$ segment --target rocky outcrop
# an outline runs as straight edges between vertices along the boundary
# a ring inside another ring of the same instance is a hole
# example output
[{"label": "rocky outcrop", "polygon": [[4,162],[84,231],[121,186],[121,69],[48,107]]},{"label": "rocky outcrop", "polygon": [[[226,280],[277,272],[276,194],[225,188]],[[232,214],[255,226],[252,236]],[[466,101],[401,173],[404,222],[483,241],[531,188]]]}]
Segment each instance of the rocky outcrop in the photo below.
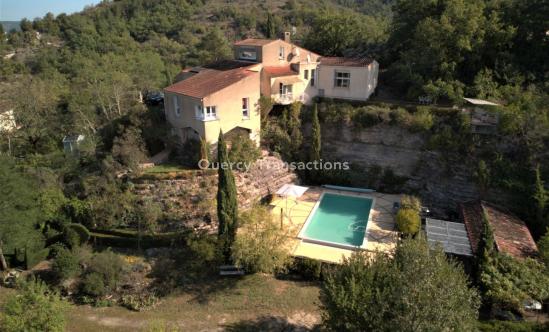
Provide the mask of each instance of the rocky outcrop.
[{"label": "rocky outcrop", "polygon": [[452,161],[446,160],[440,151],[430,151],[426,150],[427,137],[419,133],[415,133],[401,127],[382,124],[364,129],[356,129],[339,125],[325,124],[322,128],[322,140],[324,157],[334,160],[346,161],[366,169],[373,166],[392,169],[395,174],[408,179],[402,189],[402,193],[413,193],[419,195],[424,203],[441,216],[446,216],[448,210],[455,210],[459,202],[477,199],[479,194],[472,177],[476,163],[468,161],[466,157]]}]

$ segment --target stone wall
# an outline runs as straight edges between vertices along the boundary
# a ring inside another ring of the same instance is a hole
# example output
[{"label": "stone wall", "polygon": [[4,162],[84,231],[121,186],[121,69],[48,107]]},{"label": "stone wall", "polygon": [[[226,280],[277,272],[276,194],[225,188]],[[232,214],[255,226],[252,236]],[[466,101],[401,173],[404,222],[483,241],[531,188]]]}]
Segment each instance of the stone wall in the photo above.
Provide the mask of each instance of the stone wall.
[{"label": "stone wall", "polygon": [[[154,179],[148,178],[136,179],[134,192],[145,198],[149,197],[162,204],[166,216],[166,220],[163,226],[164,230],[175,230],[185,227],[203,228],[214,231],[216,223],[217,172],[213,171],[203,171],[197,170],[183,172],[169,179]],[[287,183],[293,183],[297,182],[297,176],[285,168],[281,160],[273,156],[265,155],[255,163],[248,172],[234,172],[240,209],[248,208],[270,192],[274,193],[283,185]]]}]

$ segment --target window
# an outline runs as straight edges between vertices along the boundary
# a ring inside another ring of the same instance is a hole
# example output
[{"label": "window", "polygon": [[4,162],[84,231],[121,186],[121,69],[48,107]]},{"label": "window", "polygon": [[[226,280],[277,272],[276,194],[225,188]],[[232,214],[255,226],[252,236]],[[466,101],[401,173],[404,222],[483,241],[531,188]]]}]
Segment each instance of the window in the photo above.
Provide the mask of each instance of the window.
[{"label": "window", "polygon": [[195,109],[195,113],[196,119],[204,121],[207,120],[216,120],[217,118],[216,106],[205,106],[204,108],[200,105],[196,105]]},{"label": "window", "polygon": [[282,95],[286,95],[291,96],[292,94],[292,85],[285,85],[282,83],[280,83],[279,88],[279,94]]},{"label": "window", "polygon": [[350,73],[348,72],[338,72],[336,71],[335,73],[334,84],[335,87],[339,87],[348,88],[350,85]]},{"label": "window", "polygon": [[195,108],[195,117],[198,119],[203,119],[203,115],[202,106],[200,105],[196,105]]},{"label": "window", "polygon": [[279,59],[282,59],[280,60],[284,59],[284,56],[285,50],[283,46],[280,46],[279,49]]},{"label": "window", "polygon": [[217,119],[216,112],[216,106],[206,106],[205,109],[204,120],[210,120]]},{"label": "window", "polygon": [[251,48],[240,48],[239,53],[239,59],[246,60],[257,60],[257,53],[255,49]]},{"label": "window", "polygon": [[308,70],[304,70],[304,79],[309,79],[309,71]]},{"label": "window", "polygon": [[315,86],[315,79],[316,71],[315,69],[311,69],[311,86]]},{"label": "window", "polygon": [[242,98],[242,114],[243,118],[248,119],[249,117],[249,98]]},{"label": "window", "polygon": [[173,96],[173,102],[174,112],[177,117],[179,117],[181,114],[181,110],[178,97],[177,96]]}]

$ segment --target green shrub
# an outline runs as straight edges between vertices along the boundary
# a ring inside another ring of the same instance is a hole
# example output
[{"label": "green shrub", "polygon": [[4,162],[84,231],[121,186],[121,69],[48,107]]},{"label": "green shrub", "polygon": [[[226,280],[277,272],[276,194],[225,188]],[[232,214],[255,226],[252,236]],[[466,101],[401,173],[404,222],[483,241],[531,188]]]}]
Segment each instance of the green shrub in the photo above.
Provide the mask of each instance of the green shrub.
[{"label": "green shrub", "polygon": [[354,110],[351,117],[351,120],[354,126],[361,129],[368,128],[380,123],[385,122],[389,122],[390,118],[388,110],[380,108],[374,107],[362,107]]},{"label": "green shrub", "polygon": [[231,148],[229,152],[229,160],[236,163],[240,162],[248,164],[251,164],[257,160],[261,155],[261,153],[255,142],[248,137],[243,135],[238,135],[231,140]]},{"label": "green shrub", "polygon": [[402,108],[399,107],[399,108],[391,110],[389,114],[391,121],[392,124],[407,127],[411,124],[412,120],[412,116],[411,115],[406,109]]},{"label": "green shrub", "polygon": [[71,251],[65,248],[61,248],[57,250],[57,252],[54,261],[52,265],[52,270],[58,279],[62,280],[73,277],[80,273],[80,266],[78,257]]},{"label": "green shrub", "polygon": [[291,231],[288,227],[281,229],[280,222],[274,219],[272,213],[264,207],[258,206],[242,213],[239,219],[241,225],[237,234],[236,240],[232,247],[232,257],[234,262],[238,265],[243,266],[248,272],[256,272],[271,273],[284,270],[291,261],[290,251],[291,247],[290,237],[288,235]]},{"label": "green shrub", "polygon": [[415,196],[408,195],[404,195],[401,200],[401,208],[406,209],[411,209],[420,212],[421,208],[421,202],[419,198]]},{"label": "green shrub", "polygon": [[418,107],[418,110],[413,114],[411,126],[412,130],[419,131],[429,131],[432,127],[434,123],[434,117],[429,108],[427,107]]},{"label": "green shrub", "polygon": [[0,330],[7,332],[32,331],[64,331],[66,322],[65,313],[68,308],[68,304],[62,300],[58,294],[49,289],[45,283],[41,281],[33,280],[22,285],[22,289],[18,292],[8,296],[3,306],[3,313],[0,311]]},{"label": "green shrub", "polygon": [[104,296],[107,292],[107,288],[106,288],[103,276],[99,273],[95,272],[91,272],[84,275],[82,279],[81,286],[81,291],[85,294],[96,297]]},{"label": "green shrub", "polygon": [[296,257],[293,262],[291,268],[293,272],[297,273],[307,280],[320,280],[322,276],[322,272],[323,264],[321,261],[316,260],[302,257]]},{"label": "green shrub", "polygon": [[120,256],[109,250],[94,254],[89,261],[82,282],[81,289],[83,293],[92,296],[102,296],[115,289],[119,282],[125,267],[125,263]]},{"label": "green shrub", "polygon": [[396,217],[396,221],[398,230],[406,235],[414,235],[418,233],[420,229],[421,224],[421,220],[418,211],[412,209],[406,208],[401,208],[398,212]]},{"label": "green shrub", "polygon": [[120,300],[120,305],[134,311],[141,311],[147,308],[152,307],[158,303],[158,297],[153,294],[148,293],[136,295],[132,294],[124,295]]},{"label": "green shrub", "polygon": [[221,254],[217,241],[217,237],[208,234],[204,232],[201,232],[192,234],[188,237],[186,243],[188,247],[192,252],[194,257],[196,257],[198,262],[201,264],[215,262],[221,258]]}]

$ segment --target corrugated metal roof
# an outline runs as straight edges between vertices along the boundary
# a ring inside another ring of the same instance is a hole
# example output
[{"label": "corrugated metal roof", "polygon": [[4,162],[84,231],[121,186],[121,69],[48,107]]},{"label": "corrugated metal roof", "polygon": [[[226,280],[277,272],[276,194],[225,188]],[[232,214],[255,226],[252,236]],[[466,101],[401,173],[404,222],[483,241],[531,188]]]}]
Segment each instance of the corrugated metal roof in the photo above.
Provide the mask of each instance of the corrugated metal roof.
[{"label": "corrugated metal roof", "polygon": [[429,244],[433,246],[440,244],[446,253],[448,253],[465,256],[472,256],[473,254],[470,242],[464,224],[428,218],[426,220],[426,231]]},{"label": "corrugated metal roof", "polygon": [[487,106],[502,106],[499,104],[495,103],[485,100],[470,98],[462,98],[465,100],[470,103],[474,105]]}]

